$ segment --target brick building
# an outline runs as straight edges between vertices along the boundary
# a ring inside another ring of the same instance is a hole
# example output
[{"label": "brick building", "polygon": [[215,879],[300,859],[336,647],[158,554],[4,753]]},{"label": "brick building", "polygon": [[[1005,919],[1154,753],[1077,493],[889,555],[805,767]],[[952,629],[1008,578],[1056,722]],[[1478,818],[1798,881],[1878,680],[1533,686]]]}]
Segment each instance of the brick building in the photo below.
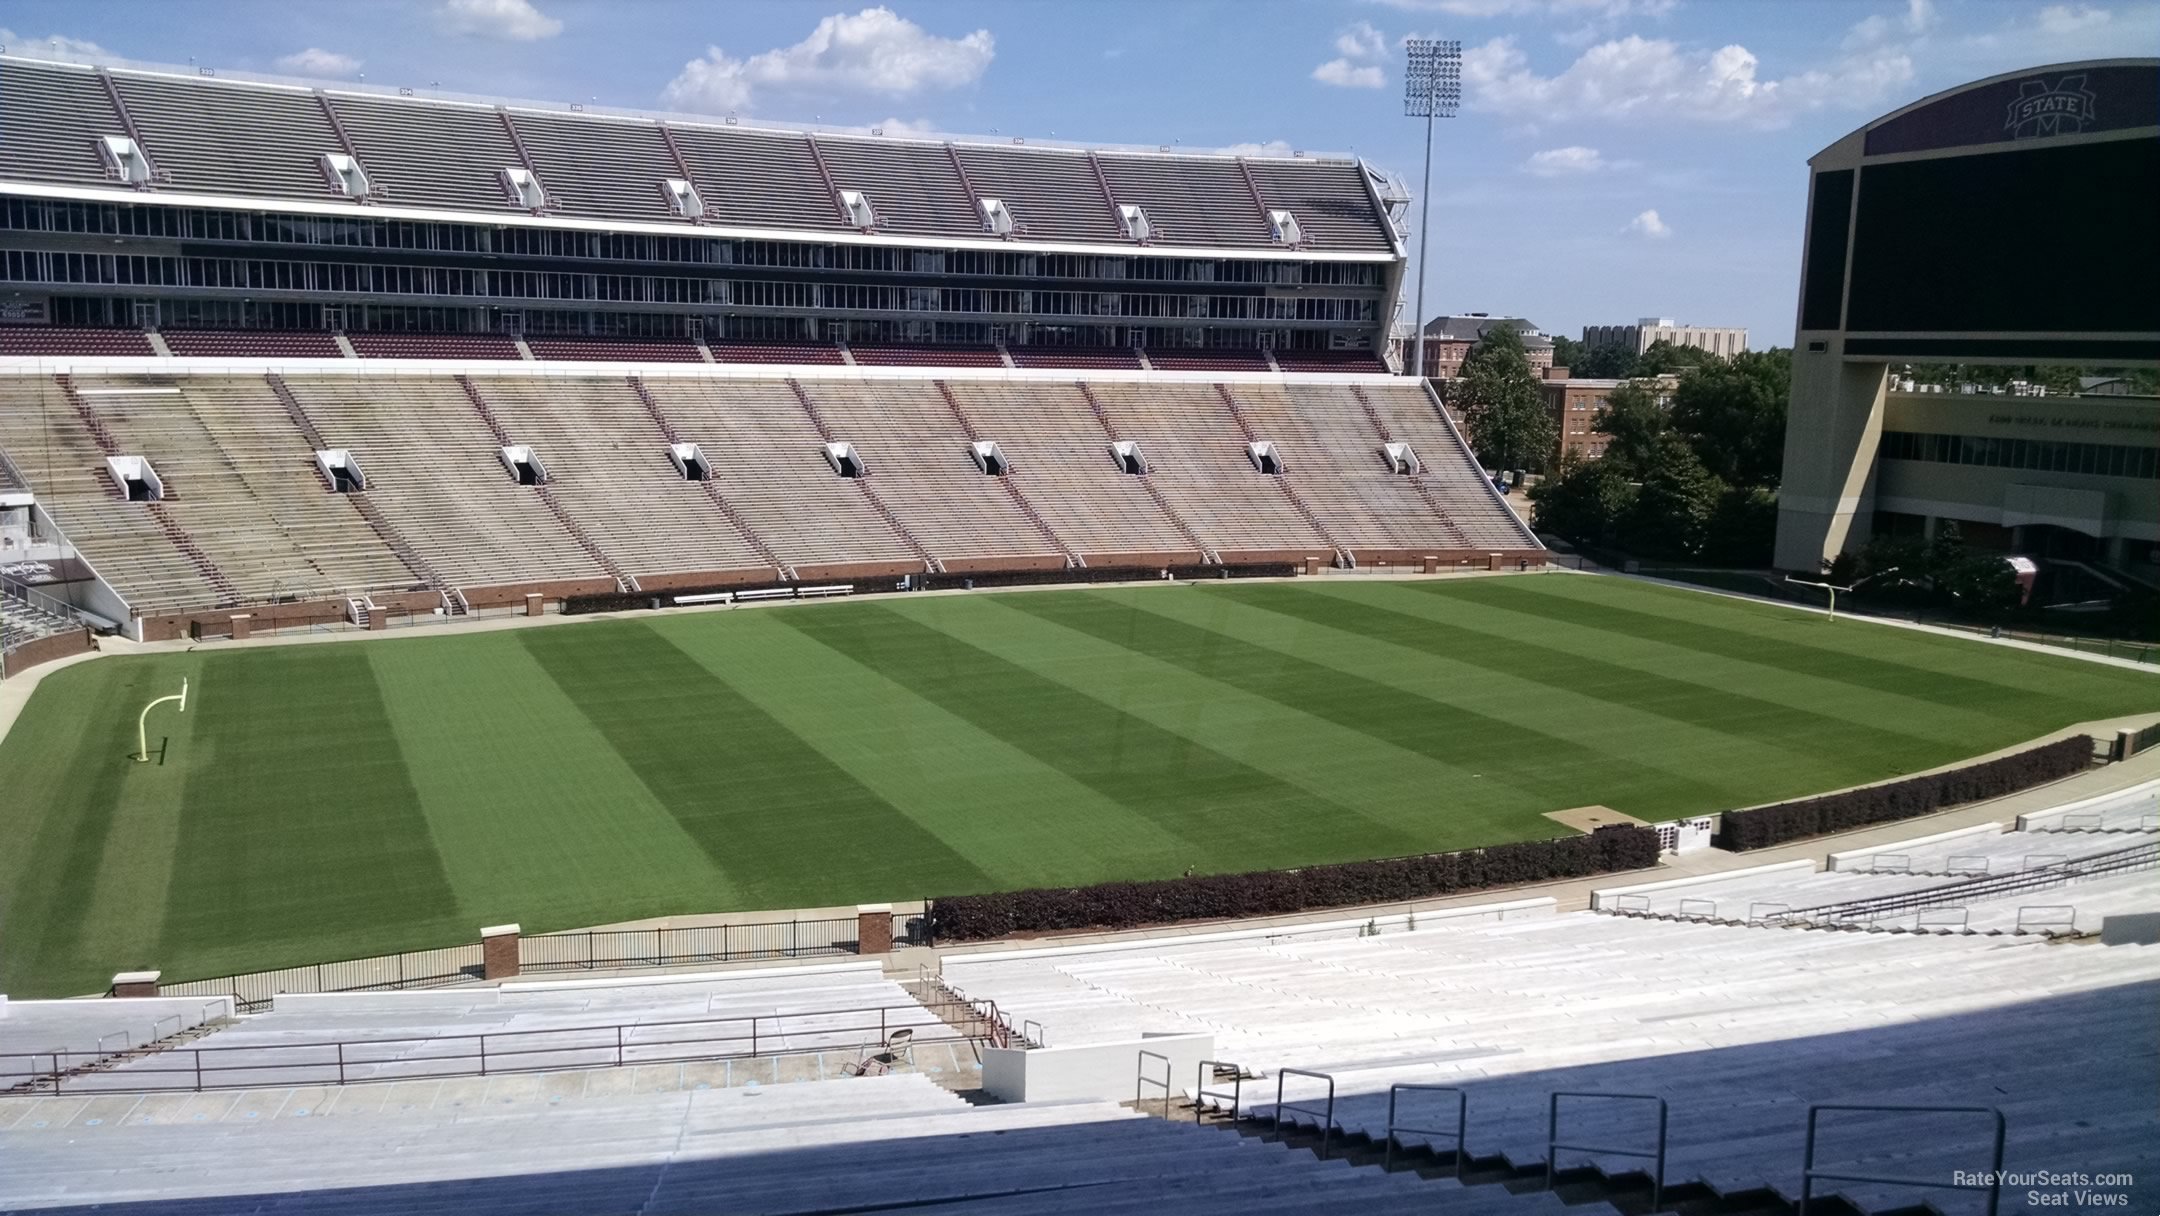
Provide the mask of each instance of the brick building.
[{"label": "brick building", "polygon": [[[1542,387],[1556,433],[1556,462],[1571,456],[1583,459],[1595,459],[1603,455],[1608,437],[1592,429],[1597,417],[1606,406],[1613,391],[1630,381],[1618,379],[1572,378],[1565,367],[1548,368]],[[1678,379],[1672,376],[1660,376],[1635,380],[1654,393],[1660,406],[1668,406]]]}]

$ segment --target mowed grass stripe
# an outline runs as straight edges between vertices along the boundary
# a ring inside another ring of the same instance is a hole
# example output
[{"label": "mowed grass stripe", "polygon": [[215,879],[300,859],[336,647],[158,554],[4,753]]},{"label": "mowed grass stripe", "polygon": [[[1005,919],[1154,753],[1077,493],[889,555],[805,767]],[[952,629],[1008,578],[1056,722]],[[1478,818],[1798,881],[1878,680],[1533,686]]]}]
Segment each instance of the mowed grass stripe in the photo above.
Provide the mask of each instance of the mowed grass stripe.
[{"label": "mowed grass stripe", "polygon": [[[1418,591],[1447,600],[1507,609],[1582,629],[1701,652],[1870,690],[1903,701],[1922,702],[1963,715],[2001,716],[2011,695],[2029,698],[2050,712],[2071,713],[2073,702],[2049,692],[2018,690],[1996,680],[1923,668],[1882,657],[1828,649],[1799,640],[1713,624],[1697,611],[1680,616],[1573,597],[1564,578],[1547,578],[1532,585],[1523,580],[1481,580],[1452,584],[1418,584]],[[1789,626],[1831,627],[1827,621],[1795,614]],[[1907,705],[1906,712],[1922,712],[1921,705]],[[1758,629],[1777,622],[1755,621]],[[1705,605],[1686,603],[1684,608],[1697,609]],[[1677,601],[1662,607],[1683,608]]]},{"label": "mowed grass stripe", "polygon": [[420,801],[466,921],[475,926],[517,921],[531,933],[698,907],[739,907],[743,897],[513,634],[495,633],[459,640],[442,638],[365,647]]},{"label": "mowed grass stripe", "polygon": [[1360,849],[1347,841],[1363,841],[1370,854],[1408,852],[1414,842],[1353,810],[1284,781],[1177,732],[1156,725],[945,631],[965,628],[974,611],[1004,612],[995,606],[955,598],[930,607],[938,628],[883,605],[786,613],[786,623],[859,661],[1187,840],[1205,841],[1205,854],[1180,860],[1206,870],[1232,869],[1321,847],[1331,854]]},{"label": "mowed grass stripe", "polygon": [[1932,754],[1944,745],[1936,741],[1789,706],[1548,646],[1493,628],[1476,628],[1452,622],[1447,604],[1407,588],[1377,584],[1356,599],[1329,589],[1309,590],[1286,586],[1253,587],[1249,598],[1256,606],[1323,623],[1340,622],[1359,632],[1457,658],[1495,672],[1516,676],[1620,706],[1644,711],[1690,726],[1746,738],[1830,763],[1883,761],[1924,748]]},{"label": "mowed grass stripe", "polygon": [[[1417,695],[1524,731],[1563,736],[1594,755],[1642,766],[1643,784],[1616,789],[1601,766],[1569,767],[1574,784],[1561,795],[1561,808],[1636,796],[1658,805],[1676,791],[1701,791],[1726,805],[1743,805],[1760,785],[1755,773],[1760,767],[1811,763],[1773,743],[1680,724],[1663,717],[1484,667],[1448,655],[1362,634],[1349,625],[1272,612],[1245,601],[1242,587],[1201,584],[1191,595],[1154,597],[1135,587],[1101,592],[1154,613],[1226,633],[1267,648],[1291,652],[1348,675]],[[1478,771],[1506,773],[1511,765],[1543,771],[1543,759],[1534,752],[1497,753]]]},{"label": "mowed grass stripe", "polygon": [[[1807,671],[1729,657],[1657,639],[1564,624],[1515,608],[1513,600],[1500,603],[1427,595],[1417,586],[1396,585],[1381,600],[1385,606],[1404,612],[1437,617],[1463,629],[1533,640],[1549,649],[1706,689],[1741,690],[1754,700],[1846,721],[1851,730],[1912,736],[1939,746],[1961,746],[1976,734],[1994,731],[2000,723],[1986,713],[1948,707],[1846,684]],[[1669,604],[1673,614],[1682,617],[1694,604]]]},{"label": "mowed grass stripe", "polygon": [[[1163,857],[1190,856],[1203,842],[1186,840],[848,656],[787,625],[778,612],[743,613],[727,630],[712,629],[701,617],[678,617],[654,623],[656,629],[857,780],[986,873],[1011,886],[1114,879],[1160,864]],[[911,886],[897,878],[887,896],[898,899],[936,892],[919,884],[933,876],[946,883],[935,890],[962,893],[942,876],[916,875]]]},{"label": "mowed grass stripe", "polygon": [[553,679],[752,907],[790,908],[814,890],[833,903],[890,894],[897,876],[927,884],[942,879],[966,890],[992,885],[987,875],[861,784],[683,650],[643,623],[608,622],[520,632],[520,640]]},{"label": "mowed grass stripe", "polygon": [[[2096,706],[2084,696],[2124,705],[2127,713],[2152,708],[2160,672],[2126,669],[2026,648],[1974,644],[1972,639],[1906,628],[1861,617],[1841,616],[1834,623],[1819,614],[1727,596],[1633,580],[1561,578],[1546,586],[1541,576],[1536,592],[1661,616],[1678,615],[1739,633],[1778,638],[1821,653],[1835,666],[1856,662],[1908,670],[1916,683],[1943,678],[1980,681],[1982,695],[2010,692],[2003,706],[2032,705],[2031,694],[2067,703],[2071,713],[2089,716]],[[1802,665],[1815,668],[1821,661],[1808,655]]]},{"label": "mowed grass stripe", "polygon": [[[97,663],[65,680],[48,680],[37,690],[36,713],[23,713],[10,733],[0,775],[6,845],[0,852],[0,992],[53,995],[100,991],[115,970],[152,966],[172,854],[137,851],[128,835],[115,835],[116,822],[132,809],[175,818],[187,772],[185,764],[135,763],[137,715],[150,699],[176,691],[193,662],[185,659],[129,664]],[[133,941],[91,931],[92,921],[114,917],[91,908],[101,889],[139,934]],[[170,738],[185,757],[192,721],[160,719],[150,740],[154,753]]]},{"label": "mowed grass stripe", "polygon": [[[1555,735],[1529,730],[1281,651],[1242,641],[1218,630],[1190,624],[1144,609],[1171,605],[1167,597],[1125,602],[1094,593],[1074,596],[1004,596],[996,602],[1139,652],[1275,702],[1292,712],[1310,714],[1440,762],[1499,787],[1514,787],[1560,810],[1581,792],[1586,775],[1602,772],[1614,783],[1615,797],[1662,793],[1691,782]],[[1706,786],[1693,792],[1714,797],[1716,791]]]},{"label": "mowed grass stripe", "polygon": [[289,965],[395,946],[417,931],[443,941],[469,940],[472,927],[458,924],[456,901],[429,833],[367,658],[358,645],[252,648],[218,656],[192,689],[188,713],[198,715],[160,953],[166,974],[176,979],[227,968]]}]

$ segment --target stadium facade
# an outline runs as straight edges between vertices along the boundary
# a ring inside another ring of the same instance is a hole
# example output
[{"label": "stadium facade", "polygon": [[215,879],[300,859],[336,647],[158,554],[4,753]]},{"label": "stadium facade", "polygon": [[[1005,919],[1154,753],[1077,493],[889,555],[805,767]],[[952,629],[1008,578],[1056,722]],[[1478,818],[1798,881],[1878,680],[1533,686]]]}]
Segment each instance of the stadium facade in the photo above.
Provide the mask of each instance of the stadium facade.
[{"label": "stadium facade", "polygon": [[1946,518],[2013,545],[2148,569],[2160,532],[2153,482],[2155,435],[2150,409],[1975,394],[1915,395],[1895,391],[1893,368],[1910,363],[2151,367],[2160,362],[2160,231],[2150,212],[2160,189],[2160,59],[2114,59],[2054,65],[1996,76],[1931,96],[1855,130],[1813,158],[1775,561],[1784,570],[1815,571],[1824,560],[1864,544],[1876,529],[1934,528]]},{"label": "stadium facade", "polygon": [[0,186],[8,316],[99,326],[188,326],[866,341],[1377,351],[1398,295],[1405,257],[1385,178],[1359,161],[1333,158],[1208,156],[826,134],[695,119],[606,115],[573,107],[491,104],[6,58],[0,61]]},{"label": "stadium facade", "polygon": [[1427,387],[1389,375],[1383,352],[1404,272],[1401,191],[1364,162],[832,134],[672,116],[633,115],[0,56],[0,500],[10,651],[87,615],[147,638],[551,608],[575,600],[896,579],[1083,578],[1310,571],[1326,567],[1492,568],[1542,562],[1543,549],[1491,484]]}]

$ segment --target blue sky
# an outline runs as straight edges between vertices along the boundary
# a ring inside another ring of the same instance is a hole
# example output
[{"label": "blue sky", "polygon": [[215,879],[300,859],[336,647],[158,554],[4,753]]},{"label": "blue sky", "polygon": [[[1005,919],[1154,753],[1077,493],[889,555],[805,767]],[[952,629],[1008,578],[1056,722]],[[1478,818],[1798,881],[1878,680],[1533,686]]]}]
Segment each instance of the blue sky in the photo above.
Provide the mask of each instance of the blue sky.
[{"label": "blue sky", "polygon": [[2079,58],[2160,53],[2160,4],[2150,0],[1785,0],[919,0],[726,3],[649,0],[376,0],[372,3],[10,0],[0,11],[0,38],[12,51],[61,50],[474,93],[739,114],[756,118],[1214,149],[1239,145],[1359,153],[1417,186],[1423,127],[1399,113],[1403,36],[1458,37],[1465,45],[1465,108],[1437,130],[1426,312],[1489,310],[1526,315],[1553,333],[1658,314],[1697,324],[1746,324],[1757,346],[1790,342],[1807,156],[1873,116],[1939,89],[2003,70]]}]

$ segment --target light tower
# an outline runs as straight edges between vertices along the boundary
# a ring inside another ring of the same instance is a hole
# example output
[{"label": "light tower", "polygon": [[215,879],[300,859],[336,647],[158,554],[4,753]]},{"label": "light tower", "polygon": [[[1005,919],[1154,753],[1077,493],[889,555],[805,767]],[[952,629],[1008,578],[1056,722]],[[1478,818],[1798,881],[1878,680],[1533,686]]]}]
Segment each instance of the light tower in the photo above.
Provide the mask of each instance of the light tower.
[{"label": "light tower", "polygon": [[1424,167],[1418,245],[1419,251],[1414,322],[1413,374],[1422,380],[1424,365],[1424,321],[1423,298],[1426,263],[1429,259],[1430,180],[1433,119],[1455,117],[1461,98],[1461,41],[1413,38],[1405,40],[1408,58],[1405,79],[1404,107],[1406,116],[1426,119]]}]

